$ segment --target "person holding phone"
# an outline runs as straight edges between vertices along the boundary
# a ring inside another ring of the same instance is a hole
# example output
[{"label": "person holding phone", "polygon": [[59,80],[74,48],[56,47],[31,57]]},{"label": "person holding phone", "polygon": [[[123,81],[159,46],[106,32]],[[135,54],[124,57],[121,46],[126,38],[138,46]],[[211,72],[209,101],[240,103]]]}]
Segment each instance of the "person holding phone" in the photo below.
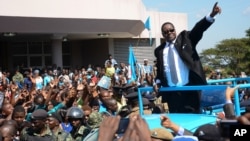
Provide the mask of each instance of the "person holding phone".
[{"label": "person holding phone", "polygon": [[[217,5],[218,3],[217,1],[214,5],[211,13],[202,19],[194,26],[192,30],[188,31],[184,30],[178,35],[175,27],[173,23],[169,22],[162,23],[161,31],[163,36],[166,40],[162,44],[155,49],[154,54],[157,60],[157,65],[156,63],[157,70],[156,83],[155,87],[155,91],[158,92],[158,90],[161,86],[166,87],[184,86],[197,85],[207,85],[205,74],[198,54],[196,48],[196,46],[202,38],[204,32],[213,24],[215,20],[215,16],[221,12],[221,8]],[[179,92],[163,92],[159,94],[162,95],[162,102],[167,102],[168,104],[170,113],[200,113],[200,91],[181,91]]]}]

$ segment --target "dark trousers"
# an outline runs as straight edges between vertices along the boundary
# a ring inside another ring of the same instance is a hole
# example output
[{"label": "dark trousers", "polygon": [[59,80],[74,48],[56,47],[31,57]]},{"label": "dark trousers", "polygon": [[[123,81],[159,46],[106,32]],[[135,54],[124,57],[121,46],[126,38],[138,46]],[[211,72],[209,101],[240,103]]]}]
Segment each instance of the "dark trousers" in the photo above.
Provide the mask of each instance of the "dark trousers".
[{"label": "dark trousers", "polygon": [[167,102],[168,104],[170,114],[171,113],[201,113],[200,106],[201,105],[200,102],[201,92],[199,91],[170,91],[168,92],[161,92],[160,94],[162,97],[162,102]]}]

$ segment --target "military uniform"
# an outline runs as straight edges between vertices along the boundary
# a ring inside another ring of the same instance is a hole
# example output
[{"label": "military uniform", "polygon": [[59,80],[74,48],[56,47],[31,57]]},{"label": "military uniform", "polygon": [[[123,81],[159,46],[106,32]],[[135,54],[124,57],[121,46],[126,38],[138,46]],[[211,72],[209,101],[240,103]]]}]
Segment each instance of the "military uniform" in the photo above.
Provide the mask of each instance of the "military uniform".
[{"label": "military uniform", "polygon": [[58,128],[56,132],[54,132],[54,134],[56,137],[56,141],[73,141],[73,139],[70,133],[65,132],[63,129],[59,128]]},{"label": "military uniform", "polygon": [[[39,110],[35,110],[31,115],[31,119],[38,122],[36,124],[39,124],[39,126],[44,125],[43,127],[39,127],[40,132],[38,133],[34,131],[34,127],[25,127],[22,131],[20,137],[20,141],[56,141],[56,137],[55,136],[50,129],[45,123],[45,119],[47,118],[47,111],[46,111],[43,109],[37,109]],[[38,128],[37,125],[36,128]],[[33,124],[35,125],[35,123]]]},{"label": "military uniform", "polygon": [[84,138],[90,133],[90,129],[82,125],[82,126],[79,127],[78,130],[74,131],[74,129],[72,129],[71,134],[72,138],[73,136],[74,141],[83,141]]},{"label": "military uniform", "polygon": [[45,131],[41,134],[38,134],[33,131],[32,128],[27,128],[27,127],[22,130],[20,137],[20,141],[57,141],[55,136],[49,128],[50,127],[46,126],[46,130],[43,130]]}]

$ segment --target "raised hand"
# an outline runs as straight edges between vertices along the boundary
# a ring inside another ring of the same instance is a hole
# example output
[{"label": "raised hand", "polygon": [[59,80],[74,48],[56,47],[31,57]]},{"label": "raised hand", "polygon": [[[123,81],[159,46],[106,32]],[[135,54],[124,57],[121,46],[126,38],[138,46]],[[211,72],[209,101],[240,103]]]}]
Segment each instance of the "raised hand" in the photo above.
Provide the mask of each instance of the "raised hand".
[{"label": "raised hand", "polygon": [[216,2],[213,7],[212,11],[210,15],[212,17],[216,16],[216,15],[221,13],[221,9],[218,5],[217,7],[218,2]]},{"label": "raised hand", "polygon": [[146,122],[141,116],[137,115],[135,116],[137,116],[137,120],[135,122],[135,129],[137,132],[137,134],[140,140],[147,141],[151,141],[151,133],[147,123]]},{"label": "raised hand", "polygon": [[230,99],[234,96],[235,90],[237,90],[239,87],[239,85],[236,86],[232,88],[228,86],[225,93],[226,95],[226,100],[232,100]]},{"label": "raised hand", "polygon": [[102,121],[102,122],[99,129],[98,141],[112,141],[115,136],[116,131],[117,131],[120,120],[120,116],[114,116],[116,117],[111,116],[106,118]]},{"label": "raised hand", "polygon": [[138,115],[133,115],[135,116],[130,116],[129,124],[124,134],[118,141],[151,141],[152,139],[151,140],[151,135],[150,130],[146,122],[143,118]]}]

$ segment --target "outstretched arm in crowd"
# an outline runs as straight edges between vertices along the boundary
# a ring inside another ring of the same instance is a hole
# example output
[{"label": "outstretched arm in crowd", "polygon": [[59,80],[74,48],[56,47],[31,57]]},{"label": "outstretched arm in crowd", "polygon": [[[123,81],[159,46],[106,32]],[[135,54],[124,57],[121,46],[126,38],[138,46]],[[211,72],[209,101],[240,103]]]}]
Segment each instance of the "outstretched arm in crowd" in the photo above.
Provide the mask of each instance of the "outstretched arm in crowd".
[{"label": "outstretched arm in crowd", "polygon": [[236,86],[232,88],[228,86],[225,93],[226,102],[224,106],[223,107],[223,111],[225,112],[218,113],[217,117],[220,119],[235,119],[236,115],[235,114],[234,105],[232,101],[232,97],[234,97],[235,92],[239,87],[239,85]]},{"label": "outstretched arm in crowd", "polygon": [[166,128],[171,129],[174,133],[176,135],[181,135],[179,136],[186,135],[192,135],[192,133],[187,130],[186,130],[182,127],[176,124],[170,120],[171,119],[163,115],[160,117],[161,121],[161,125]]},{"label": "outstretched arm in crowd", "polygon": [[136,116],[130,116],[129,120],[129,124],[123,136],[121,137],[119,137],[116,133],[117,130],[119,125],[120,120],[120,116],[118,116],[112,117],[112,116],[105,118],[105,119],[100,126],[99,132],[98,141],[104,141],[102,140],[108,141],[112,141],[115,139],[117,139],[119,141],[141,141],[139,140],[147,141],[151,141],[151,134],[148,126],[146,122],[143,118],[138,115],[134,115]]}]

